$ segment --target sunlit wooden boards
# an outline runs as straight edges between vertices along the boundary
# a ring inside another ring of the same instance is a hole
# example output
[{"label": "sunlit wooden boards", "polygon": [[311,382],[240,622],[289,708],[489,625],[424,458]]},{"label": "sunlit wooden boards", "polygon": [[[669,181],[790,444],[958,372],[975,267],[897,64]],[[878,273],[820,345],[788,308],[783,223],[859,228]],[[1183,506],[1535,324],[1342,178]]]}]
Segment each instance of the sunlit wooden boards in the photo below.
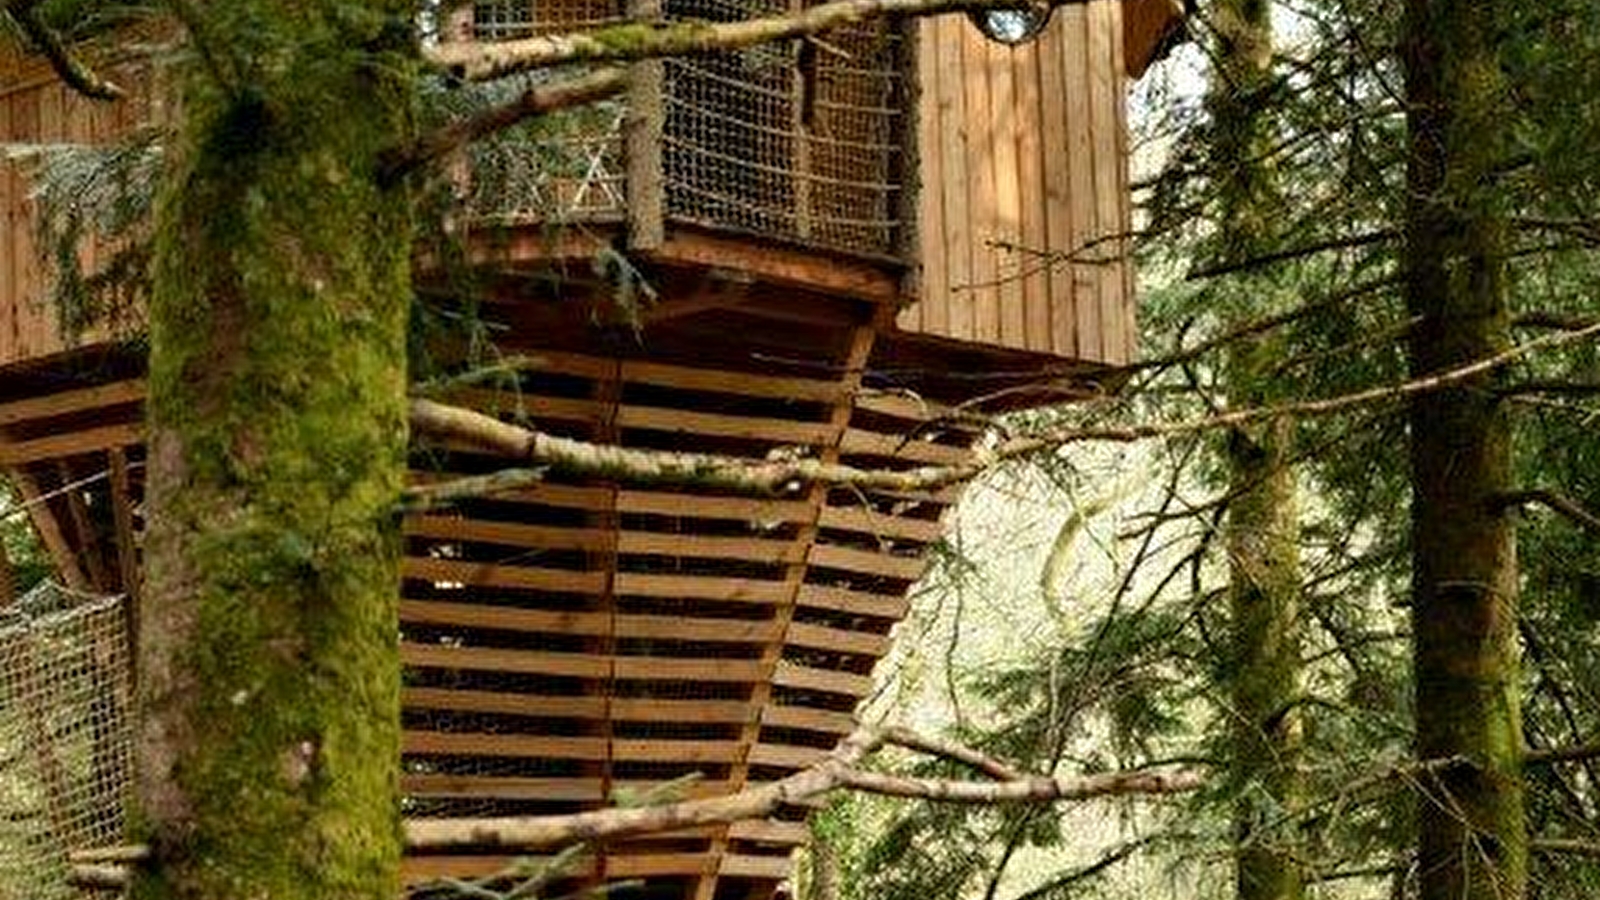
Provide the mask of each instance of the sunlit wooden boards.
[{"label": "sunlit wooden boards", "polygon": [[[408,518],[402,627],[406,815],[414,816],[541,814],[590,809],[690,776],[682,796],[716,796],[744,784],[770,781],[814,762],[853,726],[851,711],[870,688],[871,667],[889,648],[889,630],[907,611],[906,591],[921,572],[953,490],[906,495],[796,485],[767,498],[737,496],[680,485],[628,486],[552,474],[538,486]],[[861,466],[900,467],[960,462],[972,437],[941,424],[938,411],[909,396],[849,390],[845,373],[824,377],[584,355],[527,347],[540,366],[504,385],[460,391],[453,400],[558,434],[667,450],[694,450],[748,457],[825,456]],[[788,874],[788,855],[805,837],[799,808],[771,821],[614,843],[583,864],[595,878],[647,877],[660,886],[679,878],[685,896],[760,897]],[[407,879],[490,872],[506,860],[492,852],[408,858]],[[419,450],[416,477],[434,479],[484,471],[503,463],[435,446]]]},{"label": "sunlit wooden boards", "polygon": [[[19,54],[11,41],[0,47],[0,144],[10,145],[11,152],[0,153],[0,209],[4,216],[0,234],[0,365],[40,357],[67,349],[71,342],[58,331],[56,314],[47,305],[48,275],[36,247],[29,159],[14,152],[31,145],[102,145],[159,115],[155,98],[158,93],[142,70],[126,65],[108,67],[104,74],[127,87],[128,97],[112,104],[83,98],[59,82],[39,57]],[[104,249],[87,243],[79,256],[91,268]],[[80,336],[86,343],[106,338],[103,331]]]},{"label": "sunlit wooden boards", "polygon": [[921,23],[919,58],[920,245],[922,268],[917,300],[897,320],[903,331],[1096,363],[1119,364],[1129,360],[1134,335],[1126,145],[1123,3],[1116,0],[1057,6],[1038,38],[1012,46],[986,38],[965,15],[940,16]]}]

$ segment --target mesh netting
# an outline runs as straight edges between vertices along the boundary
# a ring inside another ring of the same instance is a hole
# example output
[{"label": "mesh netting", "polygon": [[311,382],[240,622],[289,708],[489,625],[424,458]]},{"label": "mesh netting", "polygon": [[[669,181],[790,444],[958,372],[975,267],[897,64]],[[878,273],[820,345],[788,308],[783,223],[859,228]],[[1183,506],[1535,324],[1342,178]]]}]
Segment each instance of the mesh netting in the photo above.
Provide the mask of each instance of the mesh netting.
[{"label": "mesh netting", "polygon": [[123,837],[125,801],[130,788],[130,722],[131,674],[124,598],[93,598],[45,583],[0,615],[0,900],[48,900],[80,897],[65,881],[67,851],[117,845]]}]

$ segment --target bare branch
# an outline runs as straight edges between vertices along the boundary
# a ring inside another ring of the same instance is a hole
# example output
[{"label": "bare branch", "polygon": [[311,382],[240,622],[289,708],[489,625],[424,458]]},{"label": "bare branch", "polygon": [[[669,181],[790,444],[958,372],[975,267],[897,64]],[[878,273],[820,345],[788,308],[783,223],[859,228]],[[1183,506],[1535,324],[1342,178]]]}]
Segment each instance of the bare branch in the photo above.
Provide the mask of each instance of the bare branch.
[{"label": "bare branch", "polygon": [[110,101],[122,98],[125,93],[121,87],[103,79],[73,54],[62,38],[39,17],[38,8],[39,0],[6,0],[4,8],[36,48],[41,52],[62,81],[75,91],[92,99]]},{"label": "bare branch", "polygon": [[999,782],[974,782],[908,778],[862,771],[856,765],[887,744],[928,748],[953,758],[979,758],[983,755],[898,728],[886,730],[865,726],[850,734],[818,764],[777,781],[727,796],[642,808],[602,810],[574,815],[485,819],[436,819],[407,821],[404,830],[408,848],[437,850],[463,846],[529,849],[715,824],[725,824],[768,816],[783,806],[803,803],[847,787],[885,795],[961,803],[1045,802],[1127,794],[1164,794],[1193,790],[1202,784],[1198,773],[1134,771],[1077,776],[1015,778]]},{"label": "bare branch", "polygon": [[1600,757],[1600,742],[1573,746],[1526,750],[1523,762],[1528,765],[1535,765],[1582,761]]},{"label": "bare branch", "polygon": [[1502,509],[1532,504],[1543,505],[1565,517],[1581,527],[1592,532],[1600,533],[1600,517],[1569,498],[1546,489],[1535,489],[1506,493],[1497,498]]},{"label": "bare branch", "polygon": [[1536,838],[1529,840],[1529,849],[1535,852],[1546,854],[1564,854],[1579,855],[1600,858],[1600,842],[1587,841],[1575,839]]},{"label": "bare branch", "polygon": [[[626,24],[571,34],[541,36],[494,43],[446,43],[425,51],[428,59],[435,64],[470,80],[485,80],[509,74],[576,62],[621,62],[731,51],[764,43],[808,37],[836,27],[887,16],[928,16],[948,12],[984,10],[1010,5],[1006,0],[831,0],[800,12],[725,23],[698,21]],[[1057,5],[1081,3],[1086,0],[1065,0]]]},{"label": "bare branch", "polygon": [[888,726],[883,729],[882,734],[885,743],[933,756],[943,758],[962,763],[1001,781],[1008,781],[1027,777],[1023,773],[997,759],[965,746],[924,735],[899,726]]},{"label": "bare branch", "polygon": [[591,103],[619,93],[627,86],[627,72],[619,68],[604,68],[579,77],[530,87],[513,100],[422,136],[408,148],[390,154],[383,168],[383,179],[390,183],[465,146],[475,140],[511,127],[524,120],[560,110]]}]

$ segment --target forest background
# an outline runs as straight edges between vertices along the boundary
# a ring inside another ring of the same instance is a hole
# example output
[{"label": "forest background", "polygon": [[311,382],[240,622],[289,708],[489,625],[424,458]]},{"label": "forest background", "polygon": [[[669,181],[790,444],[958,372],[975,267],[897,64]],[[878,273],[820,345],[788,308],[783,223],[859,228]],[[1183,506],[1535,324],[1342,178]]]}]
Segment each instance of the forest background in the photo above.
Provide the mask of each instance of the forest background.
[{"label": "forest background", "polygon": [[[1144,184],[1145,353],[1119,394],[1091,404],[991,423],[997,436],[1032,436],[1029,452],[986,477],[1033,505],[1063,498],[1036,585],[1038,627],[1021,654],[948,667],[954,734],[1028,770],[1088,772],[1180,762],[1212,774],[1188,804],[1119,808],[1128,838],[1066,871],[1052,871],[1045,855],[1022,880],[1012,874],[1026,851],[1072,844],[1076,820],[1035,808],[884,807],[877,801],[845,800],[820,820],[808,888],[816,897],[1053,897],[1110,895],[1107,880],[1136,859],[1174,879],[1167,890],[1289,900],[1308,895],[1456,898],[1581,897],[1596,888],[1596,590],[1596,493],[1595,250],[1600,234],[1592,148],[1600,144],[1600,10],[1576,0],[1506,7],[1458,2],[1303,2],[1290,6],[1219,0],[1192,17],[1207,87],[1198,101],[1157,91],[1144,100],[1165,162]],[[242,239],[202,227],[206,204],[244,189],[206,166],[211,146],[197,139],[187,175],[199,189],[166,209],[168,248],[190,227],[202,242]],[[311,133],[354,160],[375,161],[393,110],[375,109],[349,125],[371,135]],[[960,592],[976,572],[957,537],[933,587],[955,620],[975,603]],[[404,217],[390,197],[332,197],[327,216]],[[182,310],[198,289],[157,266],[155,317]],[[231,101],[197,90],[191,110],[197,135],[227,122]],[[266,202],[297,201],[292,167],[244,173],[273,187]],[[373,252],[357,263],[372,284],[399,277],[401,256]],[[1106,442],[1134,444],[1121,461],[1076,448]],[[971,646],[963,623],[935,630],[946,646]],[[171,508],[196,517],[210,501],[200,494]],[[1140,471],[1135,482],[1108,486],[1104,470]],[[248,18],[216,16],[214,39]],[[161,427],[192,427],[176,414]]]}]

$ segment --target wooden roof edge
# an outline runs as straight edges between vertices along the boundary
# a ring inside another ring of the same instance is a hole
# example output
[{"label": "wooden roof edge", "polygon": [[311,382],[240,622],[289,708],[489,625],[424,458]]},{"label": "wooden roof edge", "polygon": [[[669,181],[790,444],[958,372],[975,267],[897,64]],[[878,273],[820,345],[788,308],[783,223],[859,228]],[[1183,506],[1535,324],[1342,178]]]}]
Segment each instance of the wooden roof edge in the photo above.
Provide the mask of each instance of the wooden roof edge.
[{"label": "wooden roof edge", "polygon": [[1185,20],[1188,4],[1185,0],[1123,0],[1124,73],[1131,79],[1139,79],[1153,63],[1164,57],[1175,46],[1183,41],[1186,31]]}]

